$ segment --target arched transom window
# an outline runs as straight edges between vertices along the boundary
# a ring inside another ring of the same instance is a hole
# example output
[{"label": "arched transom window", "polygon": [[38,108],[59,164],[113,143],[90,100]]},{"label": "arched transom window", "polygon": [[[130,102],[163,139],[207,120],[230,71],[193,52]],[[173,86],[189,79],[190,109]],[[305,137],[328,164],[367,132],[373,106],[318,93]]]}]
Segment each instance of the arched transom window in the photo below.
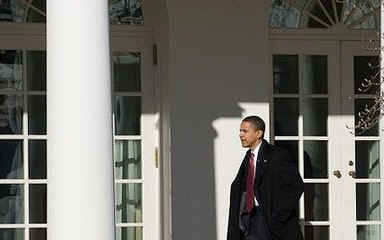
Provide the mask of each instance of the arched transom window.
[{"label": "arched transom window", "polygon": [[[46,23],[46,0],[0,0],[0,22],[29,22]],[[144,22],[143,13],[140,0],[109,0],[109,9],[110,23],[113,24],[138,25],[142,25]]]},{"label": "arched transom window", "polygon": [[329,28],[342,27],[350,29],[377,29],[379,26],[379,18],[380,0],[272,0],[269,17],[269,26],[272,28]]}]

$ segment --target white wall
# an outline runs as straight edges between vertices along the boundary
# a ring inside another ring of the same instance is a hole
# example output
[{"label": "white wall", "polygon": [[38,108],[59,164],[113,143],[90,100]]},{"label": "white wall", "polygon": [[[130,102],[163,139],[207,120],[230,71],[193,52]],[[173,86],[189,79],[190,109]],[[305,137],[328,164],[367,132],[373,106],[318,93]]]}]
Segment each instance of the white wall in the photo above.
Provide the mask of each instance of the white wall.
[{"label": "white wall", "polygon": [[237,171],[245,151],[240,146],[238,139],[238,131],[241,118],[249,114],[256,114],[264,118],[269,126],[269,103],[271,89],[268,42],[267,37],[267,2],[250,0],[212,0],[208,1],[198,0],[167,0],[167,6],[169,21],[169,85],[171,133],[172,175],[172,227],[174,240],[183,240],[226,239],[229,199],[229,187]]}]

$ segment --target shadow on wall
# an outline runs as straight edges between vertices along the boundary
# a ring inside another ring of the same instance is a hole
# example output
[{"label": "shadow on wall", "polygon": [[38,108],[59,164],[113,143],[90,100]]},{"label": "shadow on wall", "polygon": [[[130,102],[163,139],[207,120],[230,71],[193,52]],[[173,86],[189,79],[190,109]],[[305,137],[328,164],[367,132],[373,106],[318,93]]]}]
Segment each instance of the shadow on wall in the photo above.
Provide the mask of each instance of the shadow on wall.
[{"label": "shadow on wall", "polygon": [[[190,117],[185,112],[183,120],[173,124],[171,128],[176,129],[173,134],[173,138],[177,139],[182,138],[183,146],[173,143],[172,167],[173,171],[173,218],[178,220],[173,221],[173,231],[174,239],[221,239],[217,237],[218,225],[218,217],[227,216],[227,213],[219,212],[222,208],[216,204],[221,204],[229,206],[229,194],[223,199],[222,189],[216,189],[220,184],[216,180],[222,180],[216,170],[221,168],[216,164],[225,164],[226,159],[218,159],[214,152],[218,150],[214,142],[218,134],[211,124],[225,111],[231,110],[231,116],[237,116],[240,120],[243,110],[235,104],[232,104],[232,109],[229,108],[230,104],[222,102],[220,103],[206,102],[205,105],[201,102],[201,113],[191,113]],[[232,176],[228,175],[224,181],[228,183],[224,188],[229,188]],[[237,135],[239,129],[228,129]],[[228,221],[226,219],[220,219],[221,224]],[[241,159],[235,159],[240,166]],[[196,118],[197,114],[201,117]]]},{"label": "shadow on wall", "polygon": [[[266,93],[257,93],[261,90],[247,87],[255,85],[253,75],[249,74],[239,77],[239,71],[223,70],[221,65],[209,64],[211,56],[204,56],[207,68],[194,71],[184,82],[175,85],[180,90],[174,90],[171,124],[172,128],[172,204],[172,226],[174,239],[192,240],[199,239],[225,239],[227,230],[230,185],[233,180],[243,158],[245,150],[241,148],[238,137],[240,121],[246,115],[261,115],[269,126],[269,112],[264,110],[258,111],[261,105],[268,105]],[[237,53],[227,51],[228,56],[222,56],[222,61],[233,61],[234,66],[240,59],[245,62],[241,52]],[[268,84],[260,80],[262,85]]]},{"label": "shadow on wall", "polygon": [[269,57],[265,9],[267,4],[263,2],[247,0],[243,1],[221,0],[203,1],[169,0],[166,5],[169,16],[169,64],[170,94],[169,101],[171,105],[170,114],[172,166],[172,239],[177,240],[226,240],[229,202],[229,189],[244,155],[238,139],[240,119],[245,115],[256,114],[269,119],[269,112],[259,112],[252,108],[245,108],[241,103],[269,103],[269,87],[270,83],[268,68]]}]

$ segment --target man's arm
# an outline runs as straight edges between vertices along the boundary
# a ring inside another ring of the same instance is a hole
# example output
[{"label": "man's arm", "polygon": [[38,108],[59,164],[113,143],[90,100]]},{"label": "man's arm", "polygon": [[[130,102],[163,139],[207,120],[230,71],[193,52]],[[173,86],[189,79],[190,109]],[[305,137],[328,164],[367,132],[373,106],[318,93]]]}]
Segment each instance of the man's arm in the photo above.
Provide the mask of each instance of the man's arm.
[{"label": "man's arm", "polygon": [[297,170],[297,166],[290,158],[288,152],[279,150],[277,157],[278,161],[273,170],[274,174],[273,198],[273,205],[270,230],[275,237],[279,238],[282,234],[281,230],[282,230],[287,222],[296,212],[298,205],[299,200],[304,190],[304,184],[302,178]]}]

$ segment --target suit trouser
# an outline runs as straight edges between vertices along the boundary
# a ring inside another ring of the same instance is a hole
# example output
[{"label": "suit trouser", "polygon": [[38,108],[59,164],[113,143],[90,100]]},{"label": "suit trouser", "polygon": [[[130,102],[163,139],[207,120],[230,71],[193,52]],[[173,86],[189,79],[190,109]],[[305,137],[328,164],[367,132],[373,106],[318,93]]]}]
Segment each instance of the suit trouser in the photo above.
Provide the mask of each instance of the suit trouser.
[{"label": "suit trouser", "polygon": [[271,237],[268,229],[267,224],[263,215],[262,210],[260,207],[255,207],[247,217],[248,219],[246,220],[248,224],[247,230],[247,234],[244,236],[244,240],[271,240]]}]

